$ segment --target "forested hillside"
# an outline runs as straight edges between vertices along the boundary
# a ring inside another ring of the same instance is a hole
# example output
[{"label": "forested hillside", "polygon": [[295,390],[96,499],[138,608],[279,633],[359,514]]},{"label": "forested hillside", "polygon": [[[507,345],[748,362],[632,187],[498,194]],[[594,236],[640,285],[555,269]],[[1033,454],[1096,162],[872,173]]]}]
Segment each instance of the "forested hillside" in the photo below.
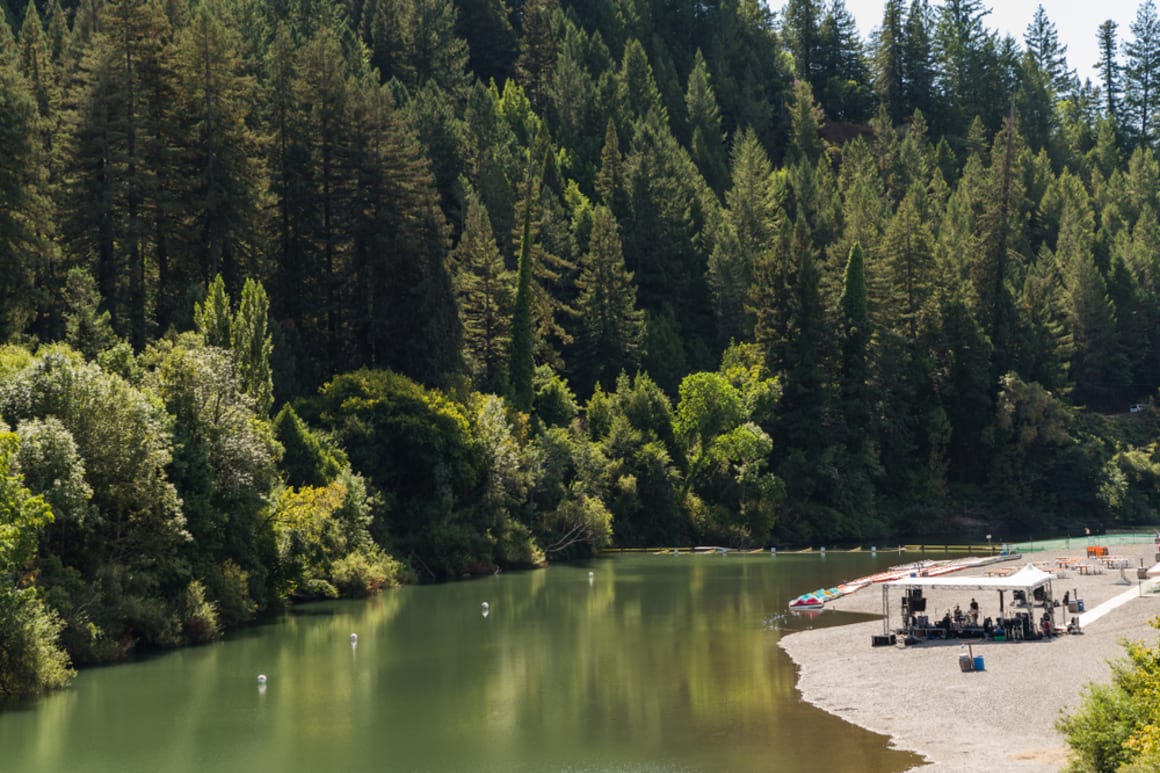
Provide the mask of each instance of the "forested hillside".
[{"label": "forested hillside", "polygon": [[1128,31],[1101,25],[1100,83],[1079,82],[1042,7],[1019,42],[992,32],[979,0],[888,0],[873,38],[862,41],[842,1],[793,0],[776,12],[756,0],[690,3],[643,0],[101,0],[0,3],[0,268],[0,646],[0,698],[62,683],[73,663],[115,660],[139,646],[204,641],[290,599],[362,594],[405,578],[437,579],[588,554],[607,545],[775,544],[898,539],[964,526],[1002,533],[1153,522],[1160,495],[1155,394],[1160,384],[1160,90],[1160,16],[1147,0]]}]

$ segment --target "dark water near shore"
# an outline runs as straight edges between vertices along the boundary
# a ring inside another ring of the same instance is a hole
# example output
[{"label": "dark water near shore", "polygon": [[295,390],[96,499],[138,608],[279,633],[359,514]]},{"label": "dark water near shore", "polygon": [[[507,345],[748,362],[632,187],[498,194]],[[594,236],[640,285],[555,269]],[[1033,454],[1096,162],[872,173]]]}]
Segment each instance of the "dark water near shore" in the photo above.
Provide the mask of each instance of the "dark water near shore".
[{"label": "dark water near shore", "polygon": [[[25,772],[392,771],[901,771],[920,761],[915,756],[889,749],[886,738],[863,731],[799,701],[794,666],[777,645],[785,630],[861,619],[829,611],[816,618],[782,618],[791,597],[916,558],[912,555],[832,552],[828,555],[619,556],[591,563],[443,585],[401,589],[370,600],[304,606],[275,623],[251,628],[223,643],[169,653],[128,665],[83,671],[69,690],[42,700],[29,709],[0,714],[0,770]],[[268,684],[260,690],[257,674],[267,674]],[[876,675],[865,675],[869,691]]]}]

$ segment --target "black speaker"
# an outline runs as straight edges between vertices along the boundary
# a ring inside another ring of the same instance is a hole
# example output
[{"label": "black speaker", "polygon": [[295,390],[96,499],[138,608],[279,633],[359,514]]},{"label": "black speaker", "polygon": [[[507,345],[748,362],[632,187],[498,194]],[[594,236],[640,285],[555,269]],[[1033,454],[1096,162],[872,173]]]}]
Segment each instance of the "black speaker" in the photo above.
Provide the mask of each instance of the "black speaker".
[{"label": "black speaker", "polygon": [[927,599],[919,597],[910,599],[910,607],[913,612],[925,612]]}]

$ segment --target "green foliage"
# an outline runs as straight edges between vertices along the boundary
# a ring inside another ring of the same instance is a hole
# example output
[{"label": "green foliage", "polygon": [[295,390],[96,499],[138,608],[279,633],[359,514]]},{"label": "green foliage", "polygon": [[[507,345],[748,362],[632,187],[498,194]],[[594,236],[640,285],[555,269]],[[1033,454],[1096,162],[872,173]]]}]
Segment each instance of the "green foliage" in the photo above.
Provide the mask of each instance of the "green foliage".
[{"label": "green foliage", "polygon": [[281,451],[267,422],[257,414],[256,405],[239,379],[234,360],[227,351],[201,345],[199,337],[188,334],[153,346],[141,357],[149,368],[148,382],[174,418],[173,437],[175,444],[169,477],[180,493],[187,529],[194,539],[185,553],[197,574],[204,576],[225,558],[235,560],[245,569],[263,577],[269,560],[263,544],[269,537],[265,514],[277,481],[276,463]]},{"label": "green foliage", "polygon": [[[1060,719],[1056,725],[1066,737],[1071,749],[1069,770],[1118,772],[1146,770],[1157,760],[1160,747],[1160,650],[1143,642],[1124,642],[1128,657],[1112,663],[1112,679],[1110,684],[1090,684],[1080,706],[1075,712]],[[1159,621],[1153,621],[1153,627],[1160,625]]]},{"label": "green foliage", "polygon": [[253,400],[259,416],[267,416],[273,404],[273,386],[270,362],[272,351],[272,337],[269,331],[268,318],[269,300],[261,284],[248,278],[243,287],[238,308],[230,327],[230,343],[234,356],[241,388]]},{"label": "green foliage", "polygon": [[338,377],[323,388],[317,404],[319,418],[348,452],[351,463],[366,479],[373,492],[384,497],[384,506],[376,512],[372,532],[393,551],[432,577],[455,576],[487,553],[483,534],[474,528],[481,514],[473,506],[481,484],[481,457],[462,406],[438,392],[428,390],[399,374],[365,370]]},{"label": "green foliage", "polygon": [[607,207],[599,206],[595,210],[588,252],[581,261],[581,271],[576,283],[579,293],[576,305],[580,320],[575,342],[574,370],[578,389],[585,391],[598,383],[609,388],[618,374],[623,371],[634,371],[640,362],[644,326],[642,313],[636,306],[636,293],[632,274],[626,270],[616,223]]},{"label": "green foliage", "polygon": [[67,655],[58,643],[63,624],[59,616],[41,601],[33,588],[16,588],[6,582],[0,588],[0,704],[65,686],[74,674]]},{"label": "green foliage", "polygon": [[28,586],[27,574],[31,568],[40,531],[52,522],[52,510],[42,498],[31,493],[14,467],[19,444],[19,438],[0,423],[0,703],[62,686],[72,677],[67,656],[58,644],[63,624],[59,617],[44,604],[36,588]]},{"label": "green foliage", "polygon": [[276,439],[283,447],[281,465],[286,477],[286,483],[293,487],[313,486],[322,487],[333,481],[342,470],[345,459],[338,450],[329,446],[316,431],[311,430],[298,416],[288,403],[279,412],[273,421],[272,426]]},{"label": "green foliage", "polygon": [[194,580],[187,587],[183,606],[182,629],[184,641],[196,644],[215,640],[220,636],[221,628],[216,605],[206,600],[206,589],[202,582]]},{"label": "green foliage", "polygon": [[69,271],[66,280],[64,303],[65,342],[91,359],[108,350],[118,341],[112,327],[109,311],[98,311],[100,297],[91,274],[82,269],[74,268]]},{"label": "green foliage", "polygon": [[229,296],[222,275],[217,273],[211,283],[204,303],[195,303],[194,320],[196,328],[208,345],[228,350],[231,345],[231,335],[232,319]]},{"label": "green foliage", "polygon": [[[281,579],[284,584],[283,592],[299,598],[333,598],[338,596],[338,589],[335,585],[334,563],[350,553],[352,537],[357,537],[358,517],[350,518],[360,506],[359,502],[350,500],[351,491],[345,483],[336,481],[322,488],[283,489],[274,508],[274,529]],[[358,582],[354,575],[356,564],[347,563],[341,575],[349,586]],[[355,533],[351,535],[351,527],[355,527]]]},{"label": "green foliage", "polygon": [[37,188],[35,132],[37,125],[37,106],[28,82],[16,67],[15,58],[6,51],[12,45],[7,23],[0,26],[0,142],[6,150],[0,161],[0,199],[5,203],[0,209],[0,334],[0,340],[8,340],[23,331],[35,310],[33,290],[34,279],[39,268],[33,260],[40,251],[37,236],[38,209],[43,206],[42,193]]},{"label": "green foliage", "polygon": [[566,381],[546,365],[541,365],[536,370],[533,386],[534,391],[533,414],[547,426],[568,426],[578,413],[578,409],[575,398]]}]

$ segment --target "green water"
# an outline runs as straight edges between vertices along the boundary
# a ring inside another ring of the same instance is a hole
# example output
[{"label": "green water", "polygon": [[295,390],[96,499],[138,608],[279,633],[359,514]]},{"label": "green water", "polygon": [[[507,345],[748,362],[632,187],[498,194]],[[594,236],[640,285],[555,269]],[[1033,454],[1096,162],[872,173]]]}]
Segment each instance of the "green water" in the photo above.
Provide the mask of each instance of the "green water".
[{"label": "green water", "polygon": [[[911,755],[888,749],[886,741],[802,703],[795,689],[795,668],[777,645],[786,629],[779,621],[789,597],[906,560],[897,554],[855,554],[704,557],[629,556],[436,586],[405,588],[367,601],[305,605],[277,622],[251,628],[223,643],[168,653],[131,664],[82,672],[69,690],[41,700],[29,709],[0,714],[0,770],[21,772],[394,771],[901,771],[919,761]],[[788,628],[848,622],[853,618],[828,611],[818,618],[791,618]],[[269,678],[264,690],[256,684],[259,673]]]}]

